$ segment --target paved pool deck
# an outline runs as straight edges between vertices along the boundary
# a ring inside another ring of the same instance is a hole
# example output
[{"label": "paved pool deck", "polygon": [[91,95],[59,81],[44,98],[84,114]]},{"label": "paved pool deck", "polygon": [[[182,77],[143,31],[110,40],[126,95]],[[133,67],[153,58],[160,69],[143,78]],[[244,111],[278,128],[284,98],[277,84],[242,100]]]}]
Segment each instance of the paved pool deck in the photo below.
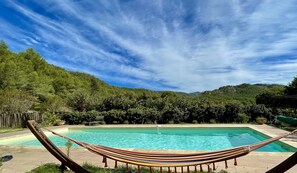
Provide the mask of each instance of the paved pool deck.
[{"label": "paved pool deck", "polygon": [[[0,145],[0,156],[9,155],[13,155],[14,158],[8,162],[4,162],[2,167],[0,167],[0,172],[5,173],[24,173],[40,165],[47,163],[60,163],[43,147],[23,147]],[[226,170],[231,173],[260,173],[265,172],[278,164],[293,154],[292,152],[252,152],[246,156],[241,157],[237,159],[238,166],[234,166],[232,160],[228,161],[229,168],[225,169],[224,162],[216,164],[216,170]],[[184,125],[161,125],[161,127],[249,127],[267,135],[273,137],[289,132],[270,126],[266,125],[234,124],[186,124]],[[97,166],[103,166],[102,162],[102,157],[91,153],[85,149],[81,148],[72,148],[71,150],[70,157],[77,162],[81,164],[85,163],[85,162],[93,164]],[[23,137],[31,136],[31,132],[28,130],[25,130],[16,132],[0,134],[0,140],[11,140],[12,137],[17,140]],[[292,146],[297,148],[297,136],[296,135],[281,139],[281,141]],[[134,127],[156,127],[156,125],[103,125],[95,127]],[[59,127],[52,127],[51,129],[55,131],[63,131],[69,128],[94,128],[94,126],[90,127],[84,126],[63,126]],[[291,173],[297,173],[297,166],[296,166],[286,172]],[[189,153],[192,151],[181,151],[171,150],[171,153]],[[109,160],[108,165],[113,168],[114,162]],[[66,151],[65,147],[61,147],[61,150]],[[155,152],[152,150],[145,150],[149,152]],[[203,170],[207,170],[206,165]],[[160,151],[162,152],[169,152],[168,151]]]}]

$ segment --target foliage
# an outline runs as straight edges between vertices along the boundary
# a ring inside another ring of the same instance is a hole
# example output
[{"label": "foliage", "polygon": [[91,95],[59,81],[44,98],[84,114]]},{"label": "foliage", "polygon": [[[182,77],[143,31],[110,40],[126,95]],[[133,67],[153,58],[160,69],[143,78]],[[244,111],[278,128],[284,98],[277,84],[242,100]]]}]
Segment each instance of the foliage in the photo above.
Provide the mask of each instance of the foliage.
[{"label": "foliage", "polygon": [[240,123],[248,123],[248,122],[250,118],[247,114],[243,113],[239,113],[238,116],[238,117],[235,122]]},{"label": "foliage", "polygon": [[232,104],[236,104],[241,106],[241,107],[250,105],[256,103],[255,97],[260,94],[271,91],[277,92],[275,91],[282,90],[283,86],[279,85],[272,85],[258,84],[254,85],[248,84],[240,84],[242,85],[232,86],[225,86],[215,90],[211,91],[202,92],[199,96],[201,98],[208,101],[208,102],[219,105]]},{"label": "foliage", "polygon": [[[257,104],[263,104],[271,109],[273,114],[276,115],[280,115],[284,114],[284,115],[293,117],[297,117],[297,77],[295,77],[291,83],[290,83],[283,89],[278,88],[278,89],[267,92],[257,96],[256,99]],[[268,122],[272,116],[268,117],[264,116],[268,119]]]},{"label": "foliage", "polygon": [[67,105],[61,97],[57,96],[50,96],[46,98],[41,105],[41,107],[40,111],[44,111],[44,112],[46,111],[54,113],[57,112],[64,112],[69,111],[69,109]]},{"label": "foliage", "polygon": [[44,122],[41,123],[46,126],[51,126],[56,125],[56,123],[59,118],[58,116],[54,114],[49,112],[45,112],[44,114],[45,116],[45,118]]},{"label": "foliage", "polygon": [[[102,116],[104,116],[104,121],[108,124],[120,124],[124,122],[126,114],[126,112],[122,110],[112,109],[114,110],[106,111],[102,112]],[[129,122],[128,119],[127,121]]]},{"label": "foliage", "polygon": [[247,107],[245,113],[250,117],[250,121],[253,122],[255,121],[257,117],[264,117],[269,121],[270,121],[274,119],[273,113],[272,115],[272,110],[265,107],[265,105],[252,105]]},{"label": "foliage", "polygon": [[286,95],[297,95],[297,78],[296,76],[290,84],[289,82],[289,85],[285,87],[285,91],[284,91]]},{"label": "foliage", "polygon": [[[167,91],[161,92],[156,92],[143,89],[136,89],[122,88],[111,86],[91,75],[78,72],[71,72],[47,63],[37,52],[30,48],[22,52],[16,53],[9,51],[5,42],[0,42],[0,113],[4,112],[10,114],[24,112],[31,110],[43,112],[47,112],[47,125],[53,124],[54,120],[60,118],[68,124],[82,124],[85,122],[95,121],[97,116],[104,116],[104,121],[108,124],[124,123],[125,120],[132,124],[173,123],[209,123],[210,121],[220,123],[245,122],[248,116],[252,122],[259,116],[263,116],[270,121],[273,119],[273,114],[286,111],[295,114],[291,107],[296,107],[297,99],[294,94],[296,90],[296,77],[288,86],[276,85],[271,85],[255,84],[257,85],[244,84],[236,86],[225,86],[213,91],[208,91],[197,94],[190,94]],[[247,116],[243,116],[239,113],[246,113]],[[282,111],[277,111],[279,106]]]},{"label": "foliage", "polygon": [[95,121],[97,116],[101,116],[102,114],[102,113],[95,111],[90,111],[88,112],[67,112],[61,113],[58,115],[62,118],[61,119],[66,121],[66,123],[71,125],[76,124],[83,124],[84,122],[88,122]]},{"label": "foliage", "polygon": [[89,96],[87,93],[88,92],[82,91],[78,91],[74,93],[73,94],[70,99],[69,101],[69,105],[76,111],[80,111],[81,112],[89,110],[90,107]]},{"label": "foliage", "polygon": [[24,113],[28,111],[32,106],[35,100],[35,98],[27,93],[20,90],[14,89],[7,89],[3,90],[0,90],[0,113],[6,113],[10,114],[17,113]]},{"label": "foliage", "polygon": [[226,107],[225,108],[224,117],[222,121],[223,122],[229,123],[237,121],[235,120],[238,119],[238,116],[241,111],[240,107],[239,106],[239,105],[232,104],[228,104],[224,106]]},{"label": "foliage", "polygon": [[67,155],[69,158],[70,154],[70,148],[72,147],[72,143],[69,139],[65,144],[65,145],[67,149]]},{"label": "foliage", "polygon": [[197,120],[193,120],[192,122],[193,124],[197,124],[199,122]]},{"label": "foliage", "polygon": [[[59,169],[59,165],[52,163],[47,163],[49,164],[45,164],[38,167],[26,173],[61,173],[61,170]],[[70,171],[64,171],[64,173],[70,173]]]}]

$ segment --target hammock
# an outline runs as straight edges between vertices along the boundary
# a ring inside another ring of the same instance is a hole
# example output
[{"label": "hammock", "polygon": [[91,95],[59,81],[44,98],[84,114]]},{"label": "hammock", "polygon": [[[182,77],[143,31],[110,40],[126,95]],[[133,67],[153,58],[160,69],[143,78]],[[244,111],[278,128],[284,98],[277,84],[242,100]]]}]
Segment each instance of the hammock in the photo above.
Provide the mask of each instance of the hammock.
[{"label": "hammock", "polygon": [[140,172],[140,166],[146,166],[150,168],[150,172],[152,172],[152,167],[159,167],[161,172],[163,167],[167,167],[169,173],[171,167],[174,167],[174,172],[176,172],[176,167],[181,167],[181,171],[183,172],[183,167],[187,167],[189,173],[189,166],[194,166],[196,172],[198,166],[200,166],[200,171],[202,171],[202,165],[204,164],[208,166],[208,170],[209,172],[211,163],[215,171],[215,163],[223,161],[225,162],[225,167],[228,168],[227,161],[228,160],[234,159],[234,165],[237,165],[237,161],[236,158],[246,155],[252,151],[262,147],[287,136],[297,133],[297,130],[287,134],[272,138],[266,140],[252,145],[236,147],[234,148],[215,151],[207,152],[196,153],[186,154],[175,154],[155,153],[151,153],[131,151],[120,149],[113,148],[99,145],[90,144],[73,139],[48,129],[45,129],[56,135],[71,141],[84,148],[96,154],[103,156],[103,163],[105,163],[105,167],[107,167],[107,158],[115,161],[115,167],[117,167],[117,162],[122,162],[126,164],[126,168],[130,164],[138,166],[138,172]]},{"label": "hammock", "polygon": [[[181,172],[183,173],[183,168],[187,166],[187,173],[190,169],[190,166],[194,166],[196,173],[197,171],[197,166],[199,166],[202,173],[202,165],[207,165],[209,173],[211,171],[210,166],[212,165],[215,171],[215,163],[223,161],[225,162],[225,167],[228,168],[227,161],[228,160],[234,159],[234,165],[237,165],[237,161],[236,158],[246,155],[252,151],[262,147],[275,141],[293,134],[297,133],[297,130],[290,133],[286,134],[273,138],[268,139],[264,141],[251,145],[238,147],[227,149],[215,151],[186,154],[178,154],[156,153],[151,153],[131,151],[120,149],[113,148],[99,145],[90,144],[73,139],[48,129],[45,129],[56,135],[71,141],[82,147],[87,149],[91,152],[103,156],[103,163],[105,163],[105,167],[107,167],[107,158],[115,161],[115,169],[119,162],[125,163],[128,170],[128,164],[135,165],[138,167],[138,173],[140,173],[140,166],[146,166],[150,168],[150,173],[152,173],[152,167],[160,167],[160,173],[162,173],[163,167],[168,167],[168,173],[171,172],[170,168],[174,168],[174,172],[177,172],[176,168],[179,167],[181,168]],[[33,121],[28,121],[27,126],[41,143],[58,159],[65,165],[71,168],[73,167],[74,171],[82,168],[64,155],[47,137],[37,126],[38,124]],[[76,172],[87,172],[82,170]]]}]

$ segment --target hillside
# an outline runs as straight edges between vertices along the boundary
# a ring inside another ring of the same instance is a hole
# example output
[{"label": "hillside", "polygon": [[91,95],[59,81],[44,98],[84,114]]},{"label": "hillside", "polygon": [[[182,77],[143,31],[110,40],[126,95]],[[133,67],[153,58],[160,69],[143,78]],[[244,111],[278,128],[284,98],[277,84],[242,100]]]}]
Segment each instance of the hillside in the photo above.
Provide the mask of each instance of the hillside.
[{"label": "hillside", "polygon": [[101,100],[104,98],[114,95],[126,94],[130,95],[137,94],[139,95],[143,93],[160,95],[161,94],[143,89],[135,89],[123,88],[111,86],[99,79],[91,75],[79,72],[72,72],[47,63],[36,51],[30,48],[25,51],[17,53],[11,52],[3,41],[0,44],[0,94],[2,95],[2,99],[5,101],[3,97],[7,97],[7,93],[16,93],[20,92],[29,96],[33,96],[35,101],[33,108],[39,110],[43,103],[50,101],[58,102],[56,104],[67,105],[75,96],[82,95],[90,100]]},{"label": "hillside", "polygon": [[[179,92],[166,91],[158,92],[142,89],[133,89],[111,86],[99,79],[89,74],[68,71],[56,66],[49,64],[36,52],[30,48],[23,52],[14,53],[9,50],[4,42],[0,42],[0,113],[7,115],[32,111],[37,111],[46,115],[46,123],[49,125],[54,124],[57,114],[69,124],[81,124],[85,122],[92,121],[99,115],[104,117],[104,121],[109,124],[126,123],[138,124],[149,123],[179,123],[183,122],[192,123],[219,122],[224,123],[254,121],[256,116],[262,116],[270,118],[272,114],[271,110],[266,108],[261,105],[255,105],[256,101],[256,96],[262,93],[283,93],[285,87],[281,85],[249,84],[245,84],[234,86],[225,86],[212,91],[199,92],[190,94]],[[239,117],[239,113],[246,113],[246,118]]]},{"label": "hillside", "polygon": [[206,91],[199,94],[199,97],[204,100],[207,100],[216,104],[227,104],[225,103],[239,104],[245,106],[253,104],[255,104],[255,97],[260,94],[267,92],[282,92],[285,88],[285,86],[281,85],[277,85],[257,84],[242,84],[240,85],[219,87],[221,88],[211,91]]},{"label": "hillside", "polygon": [[164,111],[163,108],[170,108],[178,105],[184,108],[188,105],[197,104],[215,105],[236,104],[241,106],[245,106],[255,104],[255,97],[259,94],[269,91],[277,90],[283,90],[284,87],[280,85],[273,85],[255,84],[257,85],[244,84],[236,86],[225,86],[212,91],[199,92],[188,94],[180,92],[169,92],[171,91],[156,92],[144,89],[133,89],[111,86],[99,79],[89,74],[68,71],[56,66],[49,64],[36,52],[31,47],[24,52],[14,53],[10,51],[5,43],[1,41],[0,46],[0,95],[2,92],[2,97],[5,103],[5,97],[10,97],[9,93],[15,94],[19,92],[25,94],[34,101],[32,109],[37,110],[50,110],[55,111],[64,110],[65,106],[69,110],[87,111],[94,110],[102,111],[103,110],[123,108],[127,109],[131,107],[148,106],[155,104],[160,111]]}]

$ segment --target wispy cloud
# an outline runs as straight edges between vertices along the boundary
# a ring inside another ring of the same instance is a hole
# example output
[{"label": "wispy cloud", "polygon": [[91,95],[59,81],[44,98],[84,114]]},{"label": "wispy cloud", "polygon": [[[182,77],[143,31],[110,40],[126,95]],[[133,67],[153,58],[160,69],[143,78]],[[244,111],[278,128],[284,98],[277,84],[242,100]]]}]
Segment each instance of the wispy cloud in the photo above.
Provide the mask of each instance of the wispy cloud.
[{"label": "wispy cloud", "polygon": [[23,49],[22,43],[35,48],[51,63],[73,70],[87,72],[95,75],[112,84],[131,87],[142,87],[155,90],[198,91],[209,90],[225,85],[233,85],[243,83],[278,83],[287,84],[297,73],[296,63],[297,59],[297,13],[295,9],[297,2],[293,0],[283,1],[211,1],[173,1],[169,0],[157,1],[118,1],[114,0],[98,1],[71,1],[67,0],[63,1],[56,0],[43,2],[35,0],[30,3],[21,3],[14,1],[4,1],[0,2],[4,8],[13,10],[22,23],[10,19],[8,13],[0,13],[0,22],[5,25],[0,25],[0,29],[6,31],[0,33],[0,37],[13,45],[15,50]]}]

